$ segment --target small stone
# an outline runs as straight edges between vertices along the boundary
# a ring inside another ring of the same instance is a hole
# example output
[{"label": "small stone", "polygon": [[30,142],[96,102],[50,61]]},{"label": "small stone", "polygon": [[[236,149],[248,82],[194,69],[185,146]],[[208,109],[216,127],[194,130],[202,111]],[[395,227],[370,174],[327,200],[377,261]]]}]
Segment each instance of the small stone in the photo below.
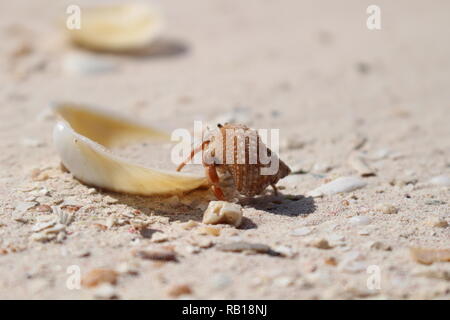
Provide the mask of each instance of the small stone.
[{"label": "small stone", "polygon": [[179,297],[179,296],[192,294],[193,291],[192,290],[190,286],[186,284],[182,284],[180,285],[175,285],[171,287],[168,291],[168,295],[175,298]]},{"label": "small stone", "polygon": [[273,284],[279,287],[288,287],[294,284],[295,280],[293,277],[285,276],[281,277],[279,277],[274,279],[273,282]]},{"label": "small stone", "polygon": [[290,234],[294,236],[303,236],[307,235],[311,233],[313,229],[309,227],[302,227],[300,228],[294,229]]},{"label": "small stone", "polygon": [[198,226],[198,222],[191,220],[188,221],[180,224],[181,228],[186,229],[184,230],[189,230],[197,226]]},{"label": "small stone", "polygon": [[380,204],[375,207],[375,210],[381,212],[385,214],[394,214],[398,213],[398,208],[390,204],[383,203],[385,204]]},{"label": "small stone", "polygon": [[213,246],[215,244],[210,239],[203,237],[199,238],[190,238],[188,241],[194,246],[200,248],[209,248]]},{"label": "small stone", "polygon": [[173,249],[170,249],[162,247],[160,248],[135,250],[133,253],[134,256],[139,257],[146,260],[169,261],[177,261],[177,258],[176,254]]},{"label": "small stone", "polygon": [[338,263],[335,257],[328,257],[324,259],[324,263],[331,266],[337,266]]},{"label": "small stone", "polygon": [[92,269],[92,270],[85,274],[82,278],[81,284],[85,287],[89,288],[98,286],[100,284],[104,283],[108,283],[114,286],[117,282],[118,273],[116,271],[109,269]]},{"label": "small stone", "polygon": [[450,262],[450,249],[437,249],[423,248],[415,247],[410,249],[410,253],[412,258],[417,262],[428,265],[432,264],[435,262]]},{"label": "small stone", "polygon": [[428,226],[440,228],[444,228],[448,227],[449,224],[448,223],[445,219],[437,217],[434,217],[427,219],[425,222]]},{"label": "small stone", "polygon": [[437,200],[428,200],[424,203],[427,205],[443,205],[447,203],[445,201]]},{"label": "small stone", "polygon": [[108,217],[106,220],[105,224],[108,229],[113,228],[111,227],[115,226],[116,222],[116,219],[113,217]]},{"label": "small stone", "polygon": [[206,224],[228,224],[233,225],[237,228],[241,223],[243,214],[242,213],[242,208],[240,205],[224,201],[211,201],[208,206],[208,207],[204,213],[202,222]]},{"label": "small stone", "polygon": [[119,200],[108,195],[109,196],[107,196],[102,199],[106,202],[104,203],[110,204],[114,204],[118,202]]},{"label": "small stone", "polygon": [[368,236],[370,233],[371,232],[367,229],[362,229],[357,231],[358,235],[364,236]]},{"label": "small stone", "polygon": [[369,217],[365,216],[354,216],[349,219],[349,222],[354,225],[367,225],[371,223],[371,219]]},{"label": "small stone", "polygon": [[433,267],[426,267],[427,269],[413,270],[412,275],[417,276],[423,277],[436,279],[450,281],[450,271],[441,269],[429,269]]},{"label": "small stone", "polygon": [[192,245],[188,245],[184,247],[183,246],[183,250],[190,254],[195,254],[201,252],[201,249],[198,247],[196,247]]},{"label": "small stone", "polygon": [[374,242],[370,242],[368,246],[371,249],[387,251],[391,251],[392,249],[392,247],[380,241],[372,241]]},{"label": "small stone", "polygon": [[151,241],[155,243],[159,243],[168,241],[169,239],[169,238],[166,234],[158,232],[155,232],[151,237]]},{"label": "small stone", "polygon": [[216,237],[220,235],[220,230],[219,228],[205,227],[201,227],[203,228],[199,228],[198,232],[199,234],[215,236]]},{"label": "small stone", "polygon": [[434,185],[441,186],[446,186],[446,187],[450,186],[450,177],[446,175],[438,175],[440,176],[436,176],[430,179],[429,182]]},{"label": "small stone", "polygon": [[357,152],[353,152],[350,156],[348,160],[349,164],[358,172],[361,177],[366,177],[375,176],[376,174],[374,170],[370,167],[361,153]]},{"label": "small stone", "polygon": [[219,246],[218,248],[220,251],[231,252],[245,252],[250,254],[261,253],[259,254],[279,255],[279,253],[271,249],[268,245],[257,243],[252,243],[241,241],[237,241],[239,242],[234,242],[227,244]]},{"label": "small stone", "polygon": [[280,254],[282,256],[288,258],[292,258],[296,256],[297,254],[297,252],[293,249],[291,247],[283,246],[278,246],[273,249]]},{"label": "small stone", "polygon": [[316,239],[312,240],[309,244],[314,247],[320,249],[330,249],[332,248],[326,239],[320,238],[322,239]]},{"label": "small stone", "polygon": [[38,203],[33,201],[29,201],[31,202],[22,202],[18,203],[15,207],[15,211],[19,213],[23,213],[27,211],[29,209],[34,207],[38,205]]},{"label": "small stone", "polygon": [[119,264],[117,268],[116,269],[117,272],[121,274],[136,275],[140,274],[138,270],[139,266],[137,263],[132,263],[124,262],[120,264]]},{"label": "small stone", "polygon": [[116,290],[111,284],[105,283],[104,283],[96,287],[96,288],[93,293],[94,298],[99,299],[118,299],[119,297],[117,293],[116,294]]},{"label": "small stone", "polygon": [[52,208],[48,205],[39,205],[34,208],[34,210],[37,212],[52,212]]},{"label": "small stone", "polygon": [[89,188],[87,191],[88,194],[93,195],[91,194],[96,194],[97,192],[98,191],[94,188]]},{"label": "small stone", "polygon": [[108,229],[109,228],[105,225],[97,223],[94,223],[93,226],[100,231],[104,231]]}]

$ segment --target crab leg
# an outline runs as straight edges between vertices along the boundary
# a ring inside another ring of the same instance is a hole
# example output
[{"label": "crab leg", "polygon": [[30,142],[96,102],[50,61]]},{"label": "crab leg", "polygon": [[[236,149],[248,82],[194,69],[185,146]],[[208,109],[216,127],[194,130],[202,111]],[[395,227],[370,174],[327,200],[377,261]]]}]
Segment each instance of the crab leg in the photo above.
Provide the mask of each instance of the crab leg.
[{"label": "crab leg", "polygon": [[176,170],[176,171],[180,171],[190,160],[192,160],[196,153],[197,153],[203,150],[207,144],[209,144],[210,141],[206,140],[208,141],[205,141],[200,145],[196,148],[191,151],[191,153],[188,158],[184,160],[184,161],[180,163]]},{"label": "crab leg", "polygon": [[209,179],[212,184],[212,189],[215,195],[218,200],[225,200],[225,198],[222,190],[219,185],[219,179],[215,165],[207,165],[205,169],[206,173],[206,175]]}]

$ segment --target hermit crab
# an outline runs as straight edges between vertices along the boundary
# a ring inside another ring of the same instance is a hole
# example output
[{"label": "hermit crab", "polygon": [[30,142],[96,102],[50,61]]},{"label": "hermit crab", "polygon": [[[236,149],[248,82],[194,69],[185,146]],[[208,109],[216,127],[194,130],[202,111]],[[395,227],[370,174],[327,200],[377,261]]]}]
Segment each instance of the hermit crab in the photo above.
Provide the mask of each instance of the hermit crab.
[{"label": "hermit crab", "polygon": [[[218,171],[221,175],[228,173],[233,179],[235,189],[242,195],[251,197],[259,194],[270,185],[276,190],[275,184],[282,178],[289,174],[290,170],[285,163],[278,159],[277,155],[267,148],[256,131],[245,126],[231,124],[219,125],[217,130],[190,153],[189,157],[178,166],[177,171],[181,170],[196,153],[203,151],[202,163],[206,169],[206,176],[196,174],[176,172],[172,170],[140,165],[113,153],[110,148],[136,141],[153,141],[157,145],[170,144],[171,140],[169,135],[162,131],[104,110],[88,106],[69,103],[55,103],[52,108],[58,119],[53,132],[54,144],[63,165],[76,179],[88,185],[122,193],[148,196],[181,194],[199,188],[212,186],[212,190],[218,199],[223,200],[224,196],[220,186]],[[265,154],[267,158],[260,157]]]},{"label": "hermit crab", "polygon": [[[262,193],[269,185],[274,189],[275,194],[277,193],[276,184],[278,181],[288,175],[291,171],[287,165],[279,159],[277,155],[267,148],[256,130],[251,129],[244,125],[224,123],[224,125],[218,124],[218,130],[208,139],[204,141],[192,151],[188,158],[177,167],[177,171],[180,171],[198,152],[202,151],[202,163],[205,168],[206,175],[212,185],[212,189],[216,197],[220,200],[224,200],[224,194],[220,186],[218,171],[223,174],[230,174],[233,180],[235,189],[240,194],[248,197],[252,197]],[[262,156],[266,156],[264,160]]]}]

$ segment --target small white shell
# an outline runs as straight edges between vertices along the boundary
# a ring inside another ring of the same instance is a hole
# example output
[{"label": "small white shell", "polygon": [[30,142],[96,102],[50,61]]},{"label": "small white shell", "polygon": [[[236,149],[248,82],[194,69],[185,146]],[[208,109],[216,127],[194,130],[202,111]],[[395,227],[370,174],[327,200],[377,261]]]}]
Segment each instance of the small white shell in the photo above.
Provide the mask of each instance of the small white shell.
[{"label": "small white shell", "polygon": [[143,3],[136,3],[134,4],[124,4],[108,5],[82,8],[81,13],[81,25],[79,29],[70,29],[69,34],[72,41],[77,44],[88,49],[106,51],[125,51],[141,49],[145,47],[157,37],[162,29],[163,21],[162,17],[158,10],[150,6]]},{"label": "small white shell", "polygon": [[158,141],[169,140],[168,135],[153,129],[98,110],[71,104],[60,103],[52,107],[54,111],[61,119],[55,126],[53,133],[54,143],[64,165],[75,177],[86,184],[99,187],[118,192],[144,195],[173,194],[193,190],[206,184],[206,177],[151,168],[134,164],[113,154],[106,148],[134,140],[142,139]]},{"label": "small white shell", "polygon": [[350,177],[341,177],[336,179],[313,190],[308,193],[308,196],[314,197],[318,197],[326,195],[332,195],[337,193],[348,192],[364,187],[368,184],[360,178],[356,177],[348,176]]}]

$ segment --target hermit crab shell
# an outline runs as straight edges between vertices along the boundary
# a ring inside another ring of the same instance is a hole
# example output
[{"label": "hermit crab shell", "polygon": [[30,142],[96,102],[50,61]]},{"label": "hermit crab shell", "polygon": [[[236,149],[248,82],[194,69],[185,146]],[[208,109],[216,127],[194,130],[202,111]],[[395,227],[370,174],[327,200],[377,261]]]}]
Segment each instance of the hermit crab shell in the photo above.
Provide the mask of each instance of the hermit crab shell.
[{"label": "hermit crab shell", "polygon": [[67,103],[57,103],[52,106],[53,111],[60,118],[54,128],[53,135],[54,144],[63,164],[77,179],[86,184],[118,192],[142,195],[154,195],[175,194],[192,190],[207,185],[205,177],[191,174],[186,174],[141,166],[114,154],[107,148],[128,142],[144,139],[148,141],[170,141],[169,136],[162,132],[104,111],[94,108]]},{"label": "hermit crab shell", "polygon": [[105,6],[100,6],[81,8],[80,28],[75,28],[69,29],[69,35],[72,41],[76,44],[89,49],[101,51],[125,51],[141,49],[145,47],[150,43],[159,35],[163,25],[163,19],[159,11],[154,7],[141,3],[134,4],[120,4]]}]

